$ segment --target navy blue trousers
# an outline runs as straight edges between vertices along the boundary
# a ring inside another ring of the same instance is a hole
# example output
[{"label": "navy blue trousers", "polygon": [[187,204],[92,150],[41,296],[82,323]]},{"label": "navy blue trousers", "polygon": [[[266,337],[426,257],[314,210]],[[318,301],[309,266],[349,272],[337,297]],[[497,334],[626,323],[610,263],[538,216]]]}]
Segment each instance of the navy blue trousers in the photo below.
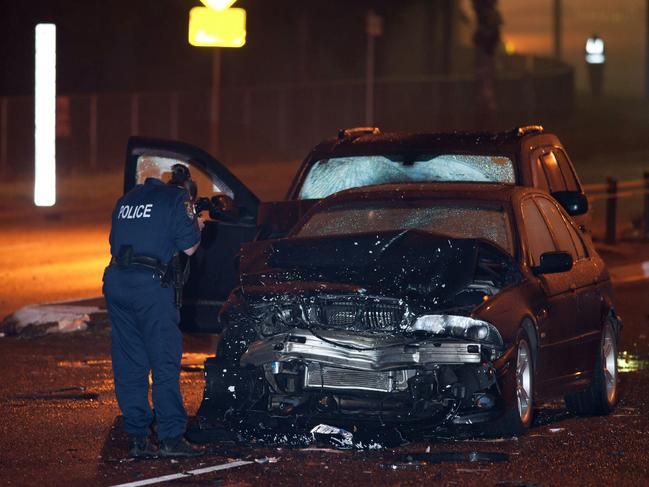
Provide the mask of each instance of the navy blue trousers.
[{"label": "navy blue trousers", "polygon": [[185,433],[187,417],[180,391],[179,381],[182,350],[182,335],[179,329],[179,310],[175,307],[173,288],[163,288],[159,280],[153,277],[152,271],[140,269],[122,269],[112,266],[105,270],[103,291],[105,296],[109,318],[112,326],[111,339],[111,349],[116,397],[124,418],[125,431],[130,435],[144,436],[148,434],[153,417],[148,398],[149,386],[149,372],[152,372],[152,395],[156,416],[158,440],[179,437]]}]

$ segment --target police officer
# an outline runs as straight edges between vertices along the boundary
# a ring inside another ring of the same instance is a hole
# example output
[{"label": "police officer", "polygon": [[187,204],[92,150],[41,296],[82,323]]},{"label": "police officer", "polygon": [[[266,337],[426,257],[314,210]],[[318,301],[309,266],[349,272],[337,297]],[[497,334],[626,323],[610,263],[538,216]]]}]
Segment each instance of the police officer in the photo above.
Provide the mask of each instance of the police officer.
[{"label": "police officer", "polygon": [[[155,178],[149,178],[118,200],[112,215],[112,225],[110,234],[111,262],[104,274],[103,290],[112,327],[112,360],[117,401],[124,417],[124,427],[129,437],[129,457],[182,457],[199,456],[202,452],[184,440],[187,418],[180,391],[179,380],[182,350],[182,337],[179,328],[179,311],[175,304],[173,286],[169,284],[169,270],[172,259],[179,251],[191,256],[199,246],[203,221],[196,217],[186,183],[191,177],[185,165],[177,164],[172,168],[173,174],[169,185]],[[148,398],[150,371],[152,375],[152,394],[160,446],[157,450],[149,438],[153,417]]]}]

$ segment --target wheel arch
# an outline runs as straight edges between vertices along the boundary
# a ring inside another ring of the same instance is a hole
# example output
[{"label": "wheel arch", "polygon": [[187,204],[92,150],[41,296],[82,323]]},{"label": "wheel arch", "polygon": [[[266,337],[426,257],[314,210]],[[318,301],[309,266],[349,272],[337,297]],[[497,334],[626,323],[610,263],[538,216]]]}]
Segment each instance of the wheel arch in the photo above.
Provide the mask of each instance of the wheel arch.
[{"label": "wheel arch", "polygon": [[539,355],[539,336],[536,324],[531,317],[527,316],[523,318],[520,327],[520,329],[524,330],[529,338],[533,361],[534,369],[536,371],[538,357]]}]

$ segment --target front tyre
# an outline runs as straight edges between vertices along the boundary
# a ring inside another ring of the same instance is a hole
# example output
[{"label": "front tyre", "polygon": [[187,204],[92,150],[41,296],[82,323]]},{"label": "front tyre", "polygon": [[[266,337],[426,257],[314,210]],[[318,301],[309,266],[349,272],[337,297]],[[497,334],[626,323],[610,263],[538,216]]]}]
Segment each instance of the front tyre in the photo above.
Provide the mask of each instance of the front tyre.
[{"label": "front tyre", "polygon": [[491,436],[517,436],[525,433],[531,425],[533,420],[534,392],[534,361],[529,339],[525,331],[521,330],[518,341],[515,357],[515,367],[513,376],[503,388],[504,399],[509,406],[503,416],[492,424],[487,425],[486,432]]},{"label": "front tyre", "polygon": [[618,400],[617,375],[617,337],[610,319],[607,319],[602,331],[599,350],[596,358],[591,385],[586,389],[565,396],[565,403],[568,410],[576,415],[607,415],[614,410]]}]

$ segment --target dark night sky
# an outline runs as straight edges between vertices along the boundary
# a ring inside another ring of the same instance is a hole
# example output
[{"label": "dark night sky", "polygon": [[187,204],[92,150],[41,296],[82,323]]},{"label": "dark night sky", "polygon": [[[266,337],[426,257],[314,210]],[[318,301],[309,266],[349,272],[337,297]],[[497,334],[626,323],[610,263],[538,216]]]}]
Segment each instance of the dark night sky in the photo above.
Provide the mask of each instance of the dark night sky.
[{"label": "dark night sky", "polygon": [[[39,22],[56,22],[58,31],[58,92],[62,94],[89,92],[190,90],[207,87],[210,82],[210,49],[191,47],[187,41],[188,13],[191,7],[201,5],[198,0],[41,0],[0,0],[0,95],[24,95],[32,93],[33,73],[34,25]],[[239,0],[236,5],[248,9],[248,41],[244,49],[224,49],[223,82],[227,85],[293,81],[306,72],[316,79],[360,77],[363,73],[365,47],[364,18],[366,10],[371,6],[384,15],[398,16],[406,7],[418,4],[432,6],[431,0],[353,0]],[[308,16],[308,56],[300,56],[300,34],[297,20],[304,15]],[[394,57],[400,61],[413,51],[412,47]],[[394,33],[393,41],[404,36],[404,31]],[[378,72],[383,68],[379,59]],[[441,29],[429,29],[434,33]]]},{"label": "dark night sky", "polygon": [[119,91],[131,89],[166,89],[182,86],[190,86],[208,75],[208,54],[205,50],[191,48],[186,41],[188,9],[200,3],[186,0],[89,0],[31,0],[23,2],[0,0],[0,43],[3,47],[0,62],[0,94],[25,94],[31,91],[33,72],[34,26],[39,22],[56,22],[58,38],[58,74],[59,92],[108,91]]}]

